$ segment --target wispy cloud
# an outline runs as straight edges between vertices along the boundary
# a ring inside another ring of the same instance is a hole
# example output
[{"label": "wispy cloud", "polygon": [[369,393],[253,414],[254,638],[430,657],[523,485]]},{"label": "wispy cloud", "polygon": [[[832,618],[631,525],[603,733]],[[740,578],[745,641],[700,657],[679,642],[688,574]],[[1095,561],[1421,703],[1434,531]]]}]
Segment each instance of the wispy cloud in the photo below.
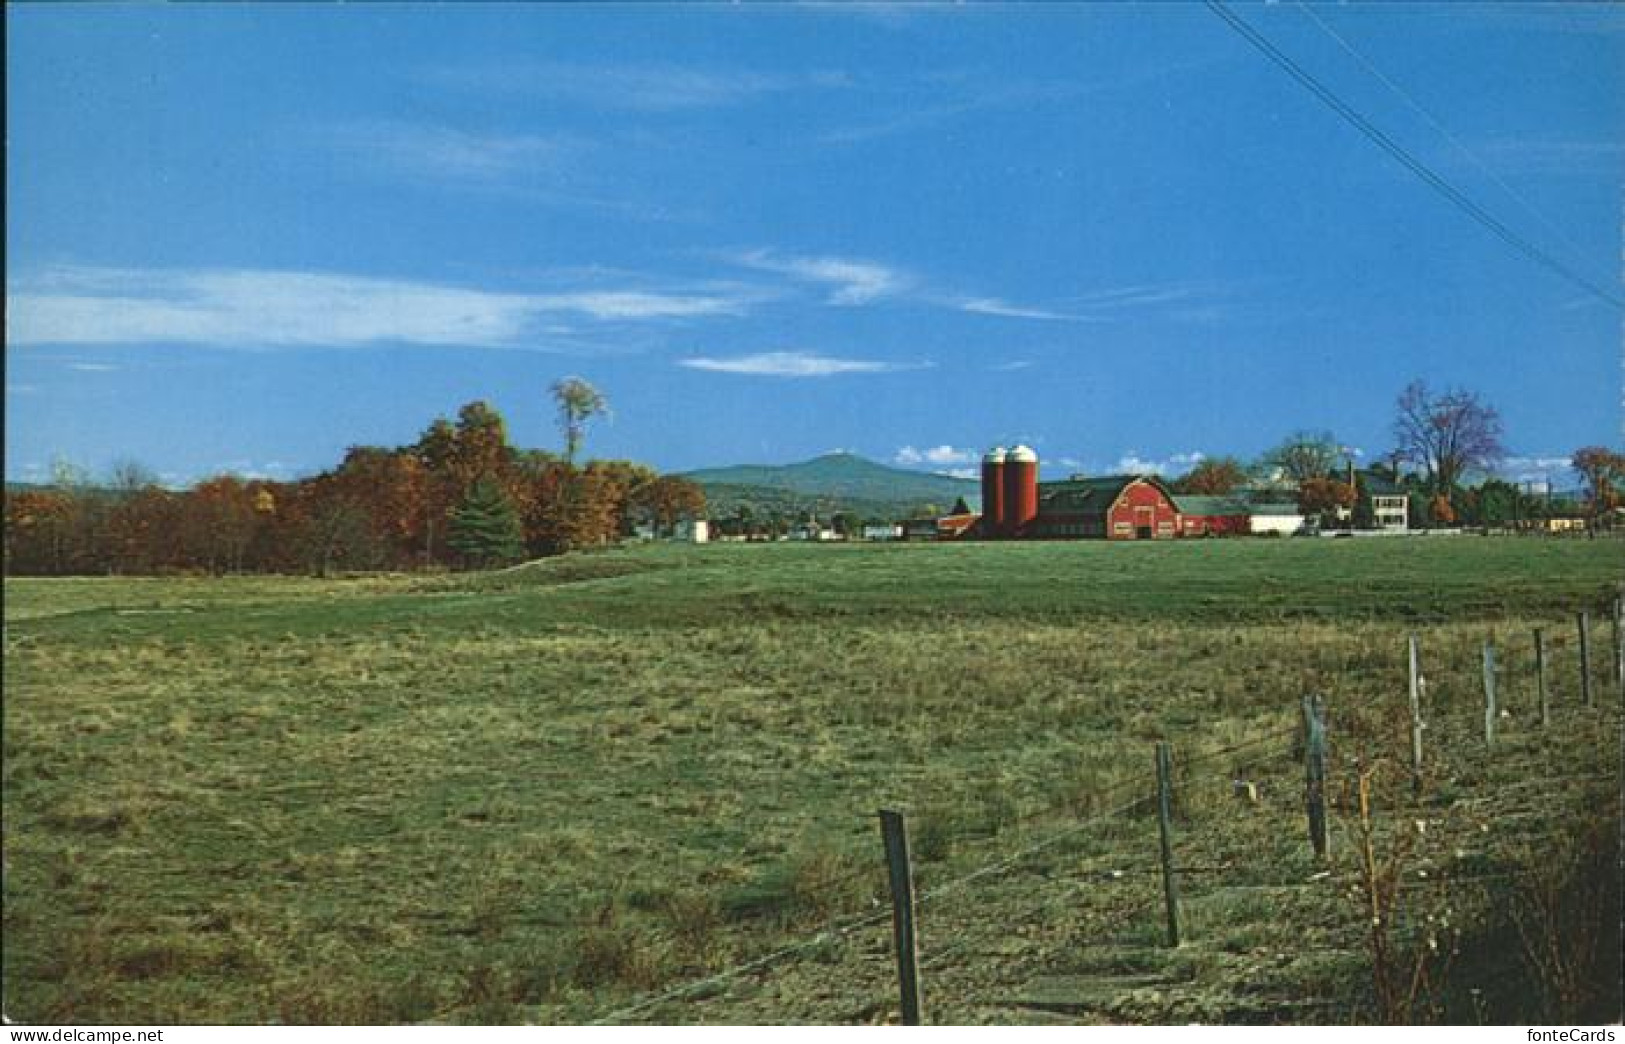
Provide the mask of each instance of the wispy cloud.
[{"label": "wispy cloud", "polygon": [[1143,284],[1101,289],[1089,292],[1074,299],[1080,305],[1087,308],[1103,310],[1123,309],[1188,302],[1197,296],[1201,288],[1198,284],[1182,282]]},{"label": "wispy cloud", "polygon": [[802,90],[830,90],[851,86],[851,79],[842,71],[771,72],[734,68],[704,68],[672,64],[600,64],[545,62],[523,62],[433,68],[422,73],[425,80],[438,85],[482,91],[559,99],[600,108],[658,112],[739,105],[767,96]]},{"label": "wispy cloud", "polygon": [[923,278],[901,267],[869,259],[826,256],[798,256],[757,249],[724,255],[728,260],[747,268],[786,276],[796,281],[815,285],[826,290],[826,304],[844,307],[865,306],[888,300],[898,300],[996,317],[1054,321],[1074,321],[1081,317],[1046,308],[1013,303],[997,297],[956,295],[932,290]]},{"label": "wispy cloud", "polygon": [[1625,175],[1625,141],[1541,140],[1517,139],[1491,142],[1478,147],[1477,151],[1494,167],[1502,171],[1522,175],[1550,177],[1578,177],[1605,176],[1616,180]]},{"label": "wispy cloud", "polygon": [[1036,364],[1031,360],[1020,359],[1022,360],[1012,360],[992,365],[988,369],[993,372],[1011,372],[1018,371],[1030,368]]},{"label": "wispy cloud", "polygon": [[976,314],[1010,318],[1015,318],[1050,321],[1079,321],[1086,317],[1040,308],[1013,304],[997,298],[969,298],[958,301],[957,306],[960,310]]},{"label": "wispy cloud", "polygon": [[894,456],[893,462],[906,467],[928,466],[938,468],[956,465],[976,464],[979,460],[981,455],[974,449],[955,447],[948,444],[942,444],[937,446],[919,449],[911,445],[900,448]]},{"label": "wispy cloud", "polygon": [[901,294],[913,285],[915,278],[900,269],[873,261],[834,257],[800,257],[776,255],[763,249],[733,255],[735,262],[747,268],[785,275],[801,281],[814,283],[828,288],[828,303],[843,306],[861,305]]},{"label": "wispy cloud", "polygon": [[39,394],[40,390],[39,386],[30,384],[17,384],[7,383],[5,387],[5,391],[7,395],[32,395]]},{"label": "wispy cloud", "polygon": [[78,372],[93,373],[102,373],[119,371],[123,368],[116,365],[100,363],[69,363],[67,368]]},{"label": "wispy cloud", "polygon": [[1161,79],[1213,65],[1219,59],[1203,58],[1146,67],[1139,74],[1096,79],[1017,80],[975,69],[936,70],[922,74],[901,93],[889,99],[878,99],[870,108],[875,114],[865,121],[832,128],[817,136],[818,143],[828,145],[853,145],[902,134],[927,130],[968,116],[1012,108],[1065,101],[1105,91],[1137,90]]},{"label": "wispy cloud", "polygon": [[678,360],[679,365],[700,370],[741,375],[787,378],[816,378],[855,374],[877,374],[925,368],[930,363],[901,364],[882,361],[834,357],[799,351],[781,351],[726,357],[694,357]]},{"label": "wispy cloud", "polygon": [[487,132],[479,133],[443,125],[385,121],[344,123],[321,128],[317,135],[330,147],[361,162],[439,177],[481,180],[505,179],[521,172],[552,173],[588,148],[583,140],[569,136]]},{"label": "wispy cloud", "polygon": [[742,297],[700,292],[653,292],[641,289],[572,290],[566,293],[512,293],[419,282],[326,273],[251,269],[157,270],[75,267],[54,269],[7,291],[7,338],[13,344],[95,344],[174,343],[226,346],[344,346],[386,343],[450,346],[510,346],[520,343],[541,318],[565,313],[596,321],[633,322],[740,314],[748,305]]}]

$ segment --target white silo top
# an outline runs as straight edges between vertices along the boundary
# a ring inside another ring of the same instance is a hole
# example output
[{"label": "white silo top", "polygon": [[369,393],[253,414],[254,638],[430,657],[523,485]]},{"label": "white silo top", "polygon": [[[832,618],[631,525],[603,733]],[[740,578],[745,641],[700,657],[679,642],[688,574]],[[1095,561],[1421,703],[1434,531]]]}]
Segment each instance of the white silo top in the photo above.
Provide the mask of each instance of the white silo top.
[{"label": "white silo top", "polygon": [[1007,452],[1004,446],[996,446],[985,454],[983,458],[983,463],[999,464],[1003,463],[1006,457]]},{"label": "white silo top", "polygon": [[1034,450],[1024,445],[1018,445],[1006,453],[1005,459],[1007,463],[1037,463],[1038,457]]}]

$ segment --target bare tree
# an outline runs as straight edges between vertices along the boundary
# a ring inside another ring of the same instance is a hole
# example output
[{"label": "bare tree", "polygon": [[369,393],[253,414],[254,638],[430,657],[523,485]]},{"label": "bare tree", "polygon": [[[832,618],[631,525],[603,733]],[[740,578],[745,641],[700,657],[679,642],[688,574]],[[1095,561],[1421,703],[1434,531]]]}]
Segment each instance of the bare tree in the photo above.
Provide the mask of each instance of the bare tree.
[{"label": "bare tree", "polygon": [[1278,472],[1294,486],[1301,488],[1304,483],[1316,479],[1325,479],[1344,458],[1345,452],[1341,444],[1330,431],[1296,431],[1263,456],[1261,463],[1268,469]]},{"label": "bare tree", "polygon": [[1481,401],[1476,393],[1457,389],[1435,396],[1420,379],[1407,386],[1399,397],[1393,428],[1397,456],[1424,468],[1436,491],[1448,495],[1469,468],[1488,466],[1503,457],[1502,428],[1498,412]]},{"label": "bare tree", "polygon": [[566,460],[573,466],[579,447],[584,436],[587,421],[595,416],[609,413],[608,401],[593,385],[578,377],[567,377],[554,382],[550,390],[557,407],[560,426],[565,438]]},{"label": "bare tree", "polygon": [[122,495],[130,495],[156,487],[160,484],[158,478],[151,470],[132,458],[120,458],[113,463],[109,472],[108,482],[110,488]]}]

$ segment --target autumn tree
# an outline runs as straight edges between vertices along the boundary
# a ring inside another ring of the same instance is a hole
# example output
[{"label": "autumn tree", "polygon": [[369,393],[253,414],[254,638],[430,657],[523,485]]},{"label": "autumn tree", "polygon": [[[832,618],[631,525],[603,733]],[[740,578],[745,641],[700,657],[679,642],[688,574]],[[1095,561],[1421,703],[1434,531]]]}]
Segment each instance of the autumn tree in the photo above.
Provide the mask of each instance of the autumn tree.
[{"label": "autumn tree", "polygon": [[1299,507],[1305,514],[1319,517],[1326,525],[1337,520],[1342,510],[1352,509],[1357,500],[1357,491],[1353,485],[1333,479],[1321,477],[1308,479],[1301,484],[1298,499]]},{"label": "autumn tree", "polygon": [[6,491],[4,516],[5,568],[8,573],[31,575],[56,575],[68,571],[69,528],[74,510],[70,494],[59,490],[42,490]]},{"label": "autumn tree", "polygon": [[643,486],[633,496],[634,509],[640,519],[651,523],[659,534],[669,534],[681,520],[703,517],[706,509],[704,490],[692,481],[675,476],[663,476]]},{"label": "autumn tree", "polygon": [[591,418],[609,413],[608,400],[592,385],[580,377],[566,377],[554,382],[549,389],[556,406],[559,425],[564,437],[566,462],[573,465],[584,436],[587,423]]},{"label": "autumn tree", "polygon": [[1346,451],[1330,431],[1303,431],[1293,433],[1263,455],[1260,462],[1268,471],[1277,472],[1292,485],[1298,487],[1312,480],[1326,478],[1345,459]]},{"label": "autumn tree", "polygon": [[255,491],[235,475],[225,474],[212,477],[196,485],[187,496],[183,515],[183,531],[192,562],[215,573],[242,571],[246,553],[263,518],[255,507]]},{"label": "autumn tree", "polygon": [[1407,386],[1397,401],[1393,431],[1397,456],[1423,468],[1435,493],[1448,496],[1469,469],[1487,467],[1504,456],[1501,421],[1497,411],[1480,400],[1476,393],[1458,389],[1435,395],[1418,379]]},{"label": "autumn tree", "polygon": [[1625,485],[1625,455],[1601,446],[1589,446],[1577,450],[1572,457],[1571,466],[1581,476],[1584,483],[1593,524],[1601,516],[1620,504],[1622,489]]},{"label": "autumn tree", "polygon": [[426,544],[428,527],[433,524],[428,511],[432,479],[422,459],[413,452],[373,447],[350,447],[341,466],[330,477],[325,489],[329,496],[343,496],[362,510],[376,543],[391,565],[408,565]]},{"label": "autumn tree", "polygon": [[1236,458],[1227,456],[1200,460],[1188,473],[1170,483],[1174,492],[1196,495],[1225,495],[1246,484],[1247,475],[1243,466]]},{"label": "autumn tree", "polygon": [[485,478],[501,481],[507,477],[512,463],[513,452],[508,442],[506,424],[500,413],[483,400],[464,405],[459,412],[449,467],[456,491],[460,498],[466,496],[475,483]]},{"label": "autumn tree", "polygon": [[561,461],[546,466],[532,479],[527,512],[523,520],[526,547],[533,553],[547,555],[603,544],[619,536],[620,520],[615,495],[615,480],[605,470],[592,468],[579,470]]}]

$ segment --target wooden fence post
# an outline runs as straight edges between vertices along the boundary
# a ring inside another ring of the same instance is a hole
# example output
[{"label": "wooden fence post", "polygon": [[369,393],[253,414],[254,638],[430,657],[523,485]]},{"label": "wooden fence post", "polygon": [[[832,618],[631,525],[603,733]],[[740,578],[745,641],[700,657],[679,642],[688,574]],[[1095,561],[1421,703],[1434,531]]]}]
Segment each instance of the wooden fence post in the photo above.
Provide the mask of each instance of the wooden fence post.
[{"label": "wooden fence post", "polygon": [[1534,632],[1536,675],[1541,725],[1546,728],[1550,722],[1550,708],[1546,666],[1546,653],[1544,633],[1541,628],[1536,628]]},{"label": "wooden fence post", "polygon": [[1625,698],[1625,618],[1625,594],[1616,596],[1613,605],[1613,639],[1616,681],[1621,696]]},{"label": "wooden fence post", "polygon": [[1578,615],[1578,623],[1580,650],[1580,666],[1582,697],[1583,705],[1589,708],[1593,705],[1590,662],[1590,613],[1582,610]]},{"label": "wooden fence post", "polygon": [[1492,746],[1494,742],[1497,711],[1495,665],[1495,655],[1493,642],[1485,641],[1483,648],[1483,679],[1485,700],[1484,723],[1484,731],[1486,746]]},{"label": "wooden fence post", "polygon": [[1178,884],[1174,869],[1171,842],[1171,780],[1172,772],[1170,751],[1167,742],[1157,742],[1155,749],[1155,758],[1157,778],[1157,805],[1160,835],[1160,857],[1165,895],[1168,946],[1175,947],[1180,945],[1180,924]]},{"label": "wooden fence post", "polygon": [[905,821],[902,813],[882,809],[879,814],[886,856],[893,907],[894,937],[901,996],[901,1014],[903,1025],[922,1025],[921,1002],[918,975],[918,952],[912,880]]},{"label": "wooden fence post", "polygon": [[1422,789],[1423,773],[1423,722],[1421,708],[1421,678],[1419,662],[1418,638],[1413,634],[1408,639],[1409,667],[1409,697],[1411,721],[1411,751],[1413,792],[1420,794]]},{"label": "wooden fence post", "polygon": [[1323,861],[1327,856],[1328,844],[1324,797],[1325,789],[1325,726],[1323,700],[1318,694],[1303,697],[1302,706],[1305,730],[1306,768],[1306,800],[1309,836],[1316,858]]}]

